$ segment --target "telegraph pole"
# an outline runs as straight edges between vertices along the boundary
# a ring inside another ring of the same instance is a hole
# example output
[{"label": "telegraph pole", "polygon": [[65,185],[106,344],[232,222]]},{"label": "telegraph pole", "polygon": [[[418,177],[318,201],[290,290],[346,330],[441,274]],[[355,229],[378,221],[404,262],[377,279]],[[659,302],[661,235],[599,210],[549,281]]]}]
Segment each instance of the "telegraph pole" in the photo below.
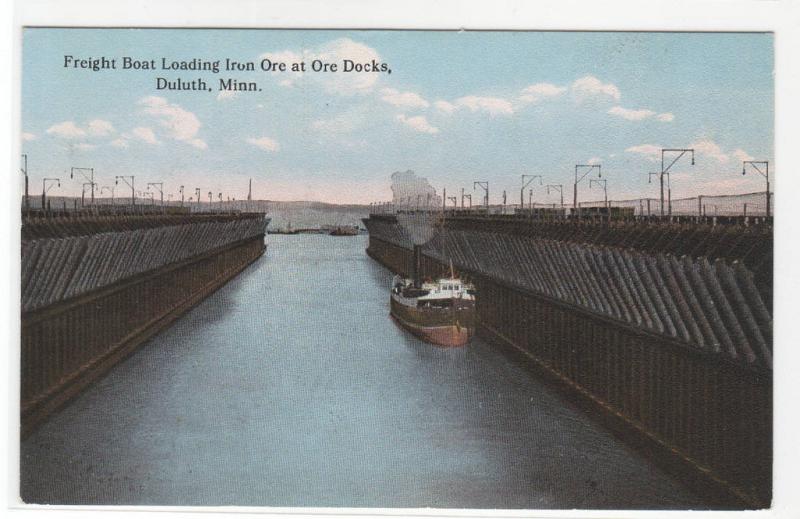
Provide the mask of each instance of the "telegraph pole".
[{"label": "telegraph pole", "polygon": [[154,187],[158,189],[160,193],[160,203],[163,208],[164,203],[163,202],[163,182],[148,182],[146,188],[149,192],[150,186]]},{"label": "telegraph pole", "polygon": [[[115,176],[115,185],[119,185],[118,184],[119,179],[122,179],[131,189],[131,194],[132,208],[135,208],[135,198],[134,179],[134,175],[123,175],[121,176]],[[128,182],[127,178],[130,178],[130,182]]]},{"label": "telegraph pole", "polygon": [[[769,177],[769,161],[743,161],[742,175],[746,175],[746,167],[748,164],[765,178],[766,182],[766,189],[765,193],[766,199],[766,215],[768,218],[771,214],[770,207],[770,195],[769,188],[770,190]],[[759,165],[764,166],[764,170],[759,169]]]},{"label": "telegraph pole", "polygon": [[563,193],[563,186],[564,185],[561,184],[557,185],[547,185],[546,187],[548,196],[550,193],[550,189],[557,190],[560,194],[561,205],[563,209],[564,202]]},{"label": "telegraph pole", "polygon": [[[90,185],[91,183],[91,205],[94,206],[94,195],[95,185],[93,177],[94,177],[94,168],[71,167],[70,176],[71,180],[74,176],[74,172],[79,172]],[[87,176],[86,172],[89,172],[89,175]]]},{"label": "telegraph pole", "polygon": [[607,185],[607,180],[605,179],[590,179],[590,183],[589,185],[591,190],[593,184],[603,185],[602,186],[604,190],[604,206],[608,209]]},{"label": "telegraph pole", "polygon": [[489,200],[489,181],[475,181],[473,184],[473,191],[476,187],[481,187],[485,193],[484,198],[484,202],[488,212]]},{"label": "telegraph pole", "polygon": [[107,189],[111,192],[111,202],[112,208],[114,205],[114,187],[104,186],[102,186],[100,192],[102,196],[103,191]]},{"label": "telegraph pole", "polygon": [[[42,202],[42,210],[45,211],[46,209],[46,194],[53,186],[52,182],[56,182],[58,187],[60,188],[60,178],[43,178]],[[48,181],[51,182],[49,188],[47,185]]]},{"label": "telegraph pole", "polygon": [[30,208],[29,199],[29,189],[28,166],[28,158],[27,154],[21,154],[22,160],[21,172],[23,173],[25,180],[25,197],[24,206],[27,212]]},{"label": "telegraph pole", "polygon": [[[575,166],[575,177],[574,188],[573,209],[577,210],[577,187],[580,181],[581,181],[590,173],[596,168],[598,171],[598,177],[601,177],[601,165],[597,164],[579,164]],[[579,169],[583,169],[582,168],[587,170],[579,179],[578,177]],[[563,200],[562,203],[563,206]]]},{"label": "telegraph pole", "polygon": [[[687,153],[691,153],[691,165],[694,166],[695,162],[694,149],[665,149],[661,148],[661,172],[659,173],[660,185],[660,215],[664,217],[664,204],[665,200],[664,193],[664,176],[668,174],[670,168],[683,156]],[[665,153],[677,153],[678,155],[665,168]],[[670,203],[671,201],[671,187],[670,189]]]},{"label": "telegraph pole", "polygon": [[523,209],[524,207],[524,190],[534,179],[538,178],[540,182],[540,185],[542,185],[542,175],[527,175],[523,174],[521,177],[520,202],[520,208]]},{"label": "telegraph pole", "polygon": [[184,185],[181,185],[179,189],[179,190],[181,197],[181,207],[183,207],[184,203]]}]

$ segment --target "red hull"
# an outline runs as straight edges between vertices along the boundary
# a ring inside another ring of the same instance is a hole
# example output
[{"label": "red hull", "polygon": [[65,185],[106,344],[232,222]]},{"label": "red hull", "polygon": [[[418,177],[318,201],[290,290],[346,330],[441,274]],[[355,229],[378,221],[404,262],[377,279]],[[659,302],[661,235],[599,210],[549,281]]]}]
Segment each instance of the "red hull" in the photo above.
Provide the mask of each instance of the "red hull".
[{"label": "red hull", "polygon": [[395,315],[391,314],[397,323],[421,339],[432,344],[444,347],[462,347],[467,343],[471,335],[470,330],[466,327],[456,325],[429,327],[421,327],[407,322]]}]

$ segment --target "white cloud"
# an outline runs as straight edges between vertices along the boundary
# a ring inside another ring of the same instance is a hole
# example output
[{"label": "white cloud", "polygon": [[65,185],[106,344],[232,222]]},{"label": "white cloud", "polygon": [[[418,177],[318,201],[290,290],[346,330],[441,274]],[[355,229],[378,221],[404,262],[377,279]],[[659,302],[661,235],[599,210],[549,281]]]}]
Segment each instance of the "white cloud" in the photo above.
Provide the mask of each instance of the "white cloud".
[{"label": "white cloud", "polygon": [[754,157],[753,157],[743,150],[738,148],[731,153],[737,161],[741,162],[754,160]]},{"label": "white cloud", "polygon": [[618,88],[614,84],[608,83],[604,83],[594,76],[588,75],[575,81],[571,86],[571,90],[578,100],[581,101],[592,98],[603,97],[610,97],[617,101],[621,98],[621,94]]},{"label": "white cloud", "polygon": [[236,96],[237,92],[232,90],[221,90],[216,97],[217,100],[228,100],[232,99]]},{"label": "white cloud", "polygon": [[701,139],[691,144],[688,148],[693,148],[698,153],[714,159],[721,163],[725,163],[729,161],[730,157],[724,153],[719,145],[710,139]]},{"label": "white cloud", "polygon": [[657,114],[650,109],[640,109],[636,110],[632,109],[627,109],[620,106],[614,106],[607,111],[610,114],[627,120],[636,121],[647,119]]},{"label": "white cloud", "polygon": [[493,97],[469,96],[459,98],[455,102],[456,107],[464,107],[473,112],[483,111],[492,115],[511,115],[514,111],[512,104],[505,99]]},{"label": "white cloud", "polygon": [[[294,86],[297,82],[305,78],[316,82],[329,92],[347,96],[357,94],[366,94],[373,90],[382,73],[366,72],[343,72],[343,61],[347,59],[359,64],[369,63],[373,61],[381,62],[380,56],[376,50],[366,45],[347,38],[339,38],[314,49],[305,49],[300,52],[289,50],[265,53],[260,56],[261,59],[267,58],[274,62],[286,63],[287,72],[273,72],[282,78],[279,84],[288,87]],[[336,63],[340,69],[336,72],[325,73],[310,71],[311,62],[316,59],[332,64]],[[305,61],[307,73],[289,71],[291,63]]]},{"label": "white cloud", "polygon": [[278,142],[268,137],[260,137],[258,138],[247,138],[246,142],[267,151],[275,152],[279,150],[280,146]]},{"label": "white cloud", "polygon": [[396,119],[405,125],[419,132],[431,134],[439,133],[439,129],[430,125],[425,116],[406,117],[405,115],[401,114],[396,116]]},{"label": "white cloud", "polygon": [[135,127],[131,132],[132,137],[149,144],[158,144],[159,142],[156,137],[152,129],[147,127]]},{"label": "white cloud", "polygon": [[359,114],[349,113],[341,114],[329,119],[319,119],[312,122],[311,127],[315,130],[325,133],[348,133],[354,131],[362,125],[363,119]]},{"label": "white cloud", "polygon": [[392,88],[385,88],[381,90],[381,99],[386,102],[395,106],[406,108],[426,108],[430,105],[426,100],[419,95],[413,92],[401,92]]},{"label": "white cloud", "polygon": [[633,146],[626,149],[626,152],[639,154],[647,158],[652,161],[659,161],[661,154],[661,146],[654,145],[650,144],[643,144],[641,145]]},{"label": "white cloud", "polygon": [[37,138],[35,134],[27,132],[23,132],[21,135],[22,140],[25,141],[31,141],[36,139]]},{"label": "white cloud", "polygon": [[74,144],[69,145],[74,149],[82,151],[89,151],[95,148],[96,146],[97,145],[86,143],[78,143]]},{"label": "white cloud", "polygon": [[451,114],[458,108],[454,105],[446,101],[441,100],[437,100],[434,104],[435,108],[439,111],[446,114]]},{"label": "white cloud", "polygon": [[129,146],[127,139],[121,137],[111,141],[110,144],[111,146],[119,148],[128,148]]},{"label": "white cloud", "polygon": [[94,136],[103,137],[111,134],[116,131],[111,123],[107,121],[99,119],[95,119],[88,122],[88,133]]},{"label": "white cloud", "polygon": [[520,97],[520,100],[526,103],[535,103],[547,98],[559,96],[566,91],[566,87],[561,87],[548,83],[537,83],[529,86],[522,90]]},{"label": "white cloud", "polygon": [[156,96],[143,97],[138,103],[144,107],[144,112],[154,117],[170,138],[186,143],[203,150],[208,146],[196,136],[202,124],[195,114],[173,103],[169,103],[166,99]]},{"label": "white cloud", "polygon": [[658,114],[657,119],[662,122],[672,122],[675,118],[674,114],[667,112],[668,113],[664,113]]},{"label": "white cloud", "polygon": [[51,134],[61,138],[70,139],[82,138],[86,136],[86,131],[77,126],[73,121],[65,121],[60,123],[59,123],[52,126],[46,130],[46,134]]}]

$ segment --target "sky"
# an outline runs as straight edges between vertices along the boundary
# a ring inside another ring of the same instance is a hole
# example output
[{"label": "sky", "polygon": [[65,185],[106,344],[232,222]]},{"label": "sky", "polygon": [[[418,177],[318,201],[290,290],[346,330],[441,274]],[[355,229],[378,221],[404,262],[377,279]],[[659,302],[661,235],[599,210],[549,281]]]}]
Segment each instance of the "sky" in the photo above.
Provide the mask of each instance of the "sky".
[{"label": "sky", "polygon": [[[516,32],[143,29],[75,29],[27,28],[23,35],[21,107],[22,152],[27,154],[31,194],[41,194],[42,177],[60,177],[62,186],[50,189],[49,195],[80,195],[83,178],[69,179],[70,167],[93,167],[99,188],[113,186],[115,175],[135,175],[137,191],[150,182],[164,182],[164,192],[177,196],[179,185],[185,185],[187,198],[198,188],[238,199],[245,198],[250,177],[255,199],[367,203],[391,199],[391,173],[410,170],[427,178],[439,193],[457,194],[463,187],[477,201],[483,194],[472,189],[474,181],[489,181],[492,203],[499,203],[505,189],[511,202],[519,199],[520,175],[542,175],[543,185],[532,184],[534,202],[557,202],[557,193],[546,194],[545,184],[564,184],[566,199],[571,197],[576,164],[601,164],[610,200],[658,196],[657,182],[648,183],[648,174],[661,169],[661,148],[695,148],[695,166],[684,156],[669,170],[673,198],[764,190],[764,179],[754,171],[742,176],[742,160],[769,160],[772,175],[774,121],[773,35],[761,33]],[[253,62],[254,72],[161,70],[162,57],[168,62],[196,60]],[[376,72],[312,72],[313,60],[340,66],[345,61],[385,64],[387,70]],[[94,70],[65,65],[66,57],[116,59],[117,70]],[[212,91],[157,89],[159,76],[170,81],[203,79]],[[306,62],[307,72],[262,71],[260,65],[265,58],[274,63]],[[219,91],[220,78],[256,83],[257,91]],[[602,200],[602,191],[585,180],[579,184],[579,201]],[[140,61],[156,60],[156,70],[122,70],[124,55]]]}]

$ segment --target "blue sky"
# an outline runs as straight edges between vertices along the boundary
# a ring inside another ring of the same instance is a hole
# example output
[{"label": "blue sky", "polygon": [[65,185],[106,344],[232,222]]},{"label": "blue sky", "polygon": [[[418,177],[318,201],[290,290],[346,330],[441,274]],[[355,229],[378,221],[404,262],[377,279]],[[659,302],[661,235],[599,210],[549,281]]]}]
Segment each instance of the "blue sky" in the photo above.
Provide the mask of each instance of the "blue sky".
[{"label": "blue sky", "polygon": [[[773,160],[773,38],[770,34],[349,31],[63,29],[40,29],[24,31],[22,86],[22,151],[28,154],[32,194],[41,189],[41,177],[62,177],[62,188],[50,194],[80,194],[80,181],[67,179],[70,166],[95,167],[98,184],[112,186],[114,175],[136,175],[136,184],[164,181],[166,192],[176,193],[180,184],[241,199],[252,176],[254,198],[366,203],[391,199],[390,174],[412,169],[452,194],[476,180],[489,180],[494,203],[504,188],[517,201],[521,174],[542,174],[546,183],[572,185],[575,163],[600,162],[611,199],[657,196],[656,184],[648,184],[647,172],[660,168],[660,147],[697,149],[695,167],[684,159],[672,168],[673,197],[763,190],[763,179],[757,175],[741,176],[742,160]],[[130,56],[139,59],[260,61],[264,57],[287,62],[318,59],[339,63],[344,59],[387,63],[392,73],[312,73],[153,71],[91,71],[64,67],[64,55],[87,58]],[[157,91],[156,77],[205,80],[214,91]],[[219,96],[218,79],[227,77],[256,82],[261,91]],[[601,200],[601,193],[581,183],[579,200]],[[557,199],[536,186],[533,199],[544,202]]]}]

